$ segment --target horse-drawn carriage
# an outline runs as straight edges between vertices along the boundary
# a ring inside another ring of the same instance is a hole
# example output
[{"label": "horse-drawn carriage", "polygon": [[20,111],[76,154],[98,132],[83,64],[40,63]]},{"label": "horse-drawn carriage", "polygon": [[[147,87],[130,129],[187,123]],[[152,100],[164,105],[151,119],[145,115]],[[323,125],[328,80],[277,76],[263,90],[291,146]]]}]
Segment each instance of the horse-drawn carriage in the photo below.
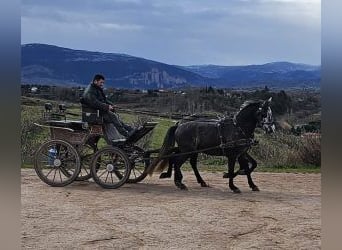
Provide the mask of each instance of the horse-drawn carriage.
[{"label": "horse-drawn carriage", "polygon": [[[96,183],[105,188],[117,188],[127,182],[134,183],[141,181],[156,168],[163,170],[167,164],[170,170],[160,176],[170,177],[172,168],[175,172],[175,185],[183,190],[187,188],[182,182],[182,175],[180,169],[183,163],[189,159],[197,179],[201,186],[207,186],[199,174],[196,163],[198,154],[203,153],[216,156],[226,156],[228,160],[228,171],[223,178],[229,178],[229,188],[235,192],[241,192],[233,183],[233,179],[240,173],[234,171],[235,161],[239,162],[241,171],[247,175],[249,186],[255,191],[259,190],[252,180],[251,173],[256,166],[256,162],[247,152],[250,147],[255,144],[254,131],[257,126],[262,127],[267,133],[274,130],[272,114],[270,107],[271,98],[266,101],[245,102],[233,117],[224,117],[220,119],[215,119],[192,116],[190,120],[183,119],[174,126],[170,127],[164,139],[164,143],[160,149],[152,150],[144,150],[135,144],[156,126],[157,122],[147,122],[126,139],[119,139],[111,141],[109,146],[99,149],[97,144],[100,138],[104,136],[102,128],[102,121],[98,111],[90,110],[82,110],[82,121],[66,120],[65,109],[60,106],[60,113],[56,115],[64,119],[51,119],[56,113],[51,112],[51,107],[47,106],[44,115],[46,121],[44,125],[40,124],[35,125],[49,128],[51,132],[51,138],[36,150],[34,166],[38,176],[46,183],[52,186],[65,186],[76,180],[86,180],[92,177]],[[158,157],[152,158],[152,153],[158,153]]]},{"label": "horse-drawn carriage", "polygon": [[34,161],[34,167],[36,172],[40,179],[49,185],[54,186],[65,186],[76,180],[81,181],[93,178],[96,183],[105,188],[117,188],[127,182],[132,183],[140,182],[145,178],[147,174],[145,170],[150,163],[149,155],[153,152],[146,151],[135,144],[156,126],[157,122],[146,122],[130,136],[126,139],[117,139],[112,141],[111,144],[100,149],[98,147],[99,140],[104,137],[102,122],[99,112],[92,110],[82,110],[82,120],[69,120],[66,118],[68,113],[63,105],[59,105],[59,111],[52,111],[52,104],[45,104],[45,110],[43,113],[44,123],[35,125],[50,129],[50,139],[41,145],[36,151]]}]

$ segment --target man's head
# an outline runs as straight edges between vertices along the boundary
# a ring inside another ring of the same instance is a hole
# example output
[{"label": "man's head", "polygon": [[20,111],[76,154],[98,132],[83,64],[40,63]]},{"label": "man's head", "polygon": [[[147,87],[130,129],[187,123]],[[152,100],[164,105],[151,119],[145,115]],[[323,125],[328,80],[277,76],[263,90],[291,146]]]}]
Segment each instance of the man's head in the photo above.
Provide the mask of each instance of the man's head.
[{"label": "man's head", "polygon": [[96,74],[93,79],[93,84],[97,85],[97,86],[102,88],[104,84],[105,80],[104,76],[99,74]]}]

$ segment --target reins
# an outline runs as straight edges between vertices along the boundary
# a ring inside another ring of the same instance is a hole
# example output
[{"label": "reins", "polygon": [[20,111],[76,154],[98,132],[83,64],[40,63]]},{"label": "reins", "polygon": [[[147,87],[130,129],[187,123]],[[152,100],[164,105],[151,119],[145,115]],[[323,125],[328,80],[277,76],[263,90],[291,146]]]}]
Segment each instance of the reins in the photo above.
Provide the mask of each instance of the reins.
[{"label": "reins", "polygon": [[[249,146],[256,145],[256,141],[255,140],[250,138],[251,139],[242,139],[235,141],[230,142],[225,144],[211,147],[203,149],[192,151],[180,153],[175,154],[175,153],[170,154],[159,157],[156,157],[160,160],[172,157],[174,157],[186,155],[190,155],[195,153],[199,153],[216,149],[221,148],[222,148],[224,154],[224,149],[231,148],[233,148],[243,146]],[[146,159],[151,159],[149,158],[143,158]]]}]

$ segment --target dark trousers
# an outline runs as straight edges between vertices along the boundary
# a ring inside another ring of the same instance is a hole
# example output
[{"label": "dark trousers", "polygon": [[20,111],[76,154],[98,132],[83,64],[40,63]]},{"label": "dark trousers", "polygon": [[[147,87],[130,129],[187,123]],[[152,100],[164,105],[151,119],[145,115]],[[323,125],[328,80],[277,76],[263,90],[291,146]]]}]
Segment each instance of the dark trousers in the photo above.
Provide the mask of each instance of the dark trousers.
[{"label": "dark trousers", "polygon": [[127,137],[129,133],[133,128],[130,126],[122,122],[117,114],[113,112],[109,112],[110,120],[113,122],[111,123],[105,123],[104,126],[104,131],[107,138],[110,141],[114,139],[118,139],[120,136],[118,135],[118,131],[122,136]]},{"label": "dark trousers", "polygon": [[112,141],[115,139],[120,139],[125,137],[121,135],[115,127],[113,123],[104,123],[103,125],[104,137],[108,145],[112,145]]}]

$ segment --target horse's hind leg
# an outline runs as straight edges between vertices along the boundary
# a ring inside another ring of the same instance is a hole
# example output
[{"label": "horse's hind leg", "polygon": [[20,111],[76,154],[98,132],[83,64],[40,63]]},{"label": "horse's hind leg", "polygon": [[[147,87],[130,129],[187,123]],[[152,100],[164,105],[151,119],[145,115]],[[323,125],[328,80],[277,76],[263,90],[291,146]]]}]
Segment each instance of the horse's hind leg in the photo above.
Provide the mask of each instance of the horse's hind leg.
[{"label": "horse's hind leg", "polygon": [[187,190],[187,186],[182,183],[183,176],[180,169],[184,162],[187,160],[188,156],[181,156],[179,157],[175,157],[174,160],[174,179],[175,185],[179,188],[183,190]]},{"label": "horse's hind leg", "polygon": [[[171,178],[172,174],[172,169],[174,165],[175,161],[175,157],[170,157],[169,160],[169,166],[167,172],[165,172],[161,173],[159,177],[160,179],[167,178]],[[175,154],[179,153],[179,150],[176,149],[174,152]]]},{"label": "horse's hind leg", "polygon": [[198,154],[193,154],[190,159],[190,163],[196,177],[198,183],[201,184],[202,187],[208,187],[210,186],[206,184],[206,183],[202,178],[199,173],[197,166],[197,162]]},{"label": "horse's hind leg", "polygon": [[167,172],[165,172],[161,173],[159,177],[160,179],[167,178],[171,178],[172,174],[172,170],[173,164],[174,164],[172,160],[170,158],[169,162],[169,166]]}]

